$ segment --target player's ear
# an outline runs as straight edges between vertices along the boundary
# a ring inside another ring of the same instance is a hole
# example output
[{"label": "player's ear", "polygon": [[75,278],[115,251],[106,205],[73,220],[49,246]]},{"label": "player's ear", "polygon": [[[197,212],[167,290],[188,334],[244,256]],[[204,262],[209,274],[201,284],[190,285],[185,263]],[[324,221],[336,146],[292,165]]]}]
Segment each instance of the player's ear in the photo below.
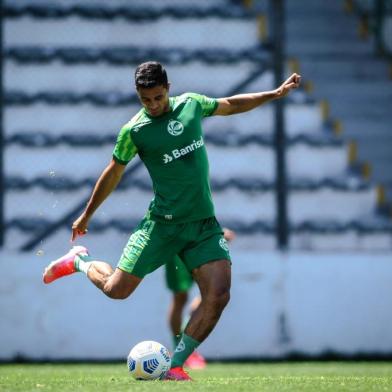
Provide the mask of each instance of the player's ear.
[{"label": "player's ear", "polygon": [[169,92],[171,85],[171,84],[169,81],[167,84],[167,91]]}]

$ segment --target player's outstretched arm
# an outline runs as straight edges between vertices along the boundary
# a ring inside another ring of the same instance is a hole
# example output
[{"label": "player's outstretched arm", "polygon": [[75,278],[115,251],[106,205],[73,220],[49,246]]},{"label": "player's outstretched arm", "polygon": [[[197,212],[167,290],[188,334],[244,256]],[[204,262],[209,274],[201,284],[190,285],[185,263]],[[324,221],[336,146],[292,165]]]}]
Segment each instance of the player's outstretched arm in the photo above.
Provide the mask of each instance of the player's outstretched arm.
[{"label": "player's outstretched arm", "polygon": [[213,115],[230,115],[249,111],[272,100],[285,97],[291,90],[297,88],[300,83],[301,76],[295,73],[294,73],[276,89],[269,91],[254,93],[241,94],[218,99],[218,106]]},{"label": "player's outstretched arm", "polygon": [[97,181],[91,196],[85,209],[81,215],[74,222],[72,226],[72,234],[71,241],[73,241],[79,236],[86,234],[89,220],[97,209],[116,187],[120,181],[126,166],[118,163],[112,159],[108,166],[106,167]]}]

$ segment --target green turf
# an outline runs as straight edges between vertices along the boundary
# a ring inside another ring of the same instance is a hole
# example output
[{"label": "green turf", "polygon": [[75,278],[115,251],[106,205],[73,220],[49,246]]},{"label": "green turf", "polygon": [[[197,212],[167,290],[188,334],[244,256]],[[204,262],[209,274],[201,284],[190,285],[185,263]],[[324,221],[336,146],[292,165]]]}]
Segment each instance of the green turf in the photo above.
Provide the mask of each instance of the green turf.
[{"label": "green turf", "polygon": [[157,381],[151,382],[134,381],[127,372],[126,365],[116,364],[61,364],[0,365],[0,391],[76,391],[90,392],[113,391],[212,391],[217,392],[250,391],[307,391],[311,392],[328,391],[392,391],[392,363],[384,362],[325,362],[303,363],[293,363],[211,364],[205,370],[190,372],[196,382],[190,383],[182,383]]}]

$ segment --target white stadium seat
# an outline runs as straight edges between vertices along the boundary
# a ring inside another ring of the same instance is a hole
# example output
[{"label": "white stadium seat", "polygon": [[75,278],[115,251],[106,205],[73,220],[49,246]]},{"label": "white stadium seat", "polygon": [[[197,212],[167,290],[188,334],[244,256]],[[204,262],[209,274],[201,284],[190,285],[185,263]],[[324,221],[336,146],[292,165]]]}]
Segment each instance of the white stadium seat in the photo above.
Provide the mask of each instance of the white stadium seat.
[{"label": "white stadium seat", "polygon": [[[27,42],[31,45],[88,46],[115,46],[128,45],[143,46],[147,41],[163,48],[172,46],[174,40],[177,47],[198,48],[204,48],[207,42],[211,42],[211,32],[216,31],[221,32],[213,37],[213,46],[217,48],[232,48],[232,43],[235,39],[237,49],[257,45],[258,41],[257,23],[251,23],[246,19],[235,21],[216,18],[212,17],[204,20],[201,24],[199,19],[191,19],[179,20],[167,17],[150,22],[132,24],[122,18],[118,18],[112,21],[100,21],[82,20],[76,17],[71,17],[63,20],[32,20],[26,17],[16,21],[6,21],[4,39],[6,45],[22,45]],[[192,34],[184,34],[184,31],[192,31]]]}]

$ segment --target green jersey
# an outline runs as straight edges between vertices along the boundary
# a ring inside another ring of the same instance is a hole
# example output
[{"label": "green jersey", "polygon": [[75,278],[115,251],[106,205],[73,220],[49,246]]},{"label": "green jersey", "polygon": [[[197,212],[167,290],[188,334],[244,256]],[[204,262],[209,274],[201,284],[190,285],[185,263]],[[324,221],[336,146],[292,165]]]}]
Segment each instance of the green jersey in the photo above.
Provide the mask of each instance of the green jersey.
[{"label": "green jersey", "polygon": [[214,216],[214,211],[209,180],[209,167],[207,154],[203,139],[201,123],[202,118],[212,115],[218,105],[217,100],[193,93],[186,93],[180,96],[169,98],[170,110],[159,117],[152,117],[143,108],[120,130],[112,157],[120,164],[127,164],[137,153],[144,163],[151,177],[153,183],[154,197],[150,205],[149,212],[152,219],[163,222],[172,223],[180,223],[203,219]]}]

